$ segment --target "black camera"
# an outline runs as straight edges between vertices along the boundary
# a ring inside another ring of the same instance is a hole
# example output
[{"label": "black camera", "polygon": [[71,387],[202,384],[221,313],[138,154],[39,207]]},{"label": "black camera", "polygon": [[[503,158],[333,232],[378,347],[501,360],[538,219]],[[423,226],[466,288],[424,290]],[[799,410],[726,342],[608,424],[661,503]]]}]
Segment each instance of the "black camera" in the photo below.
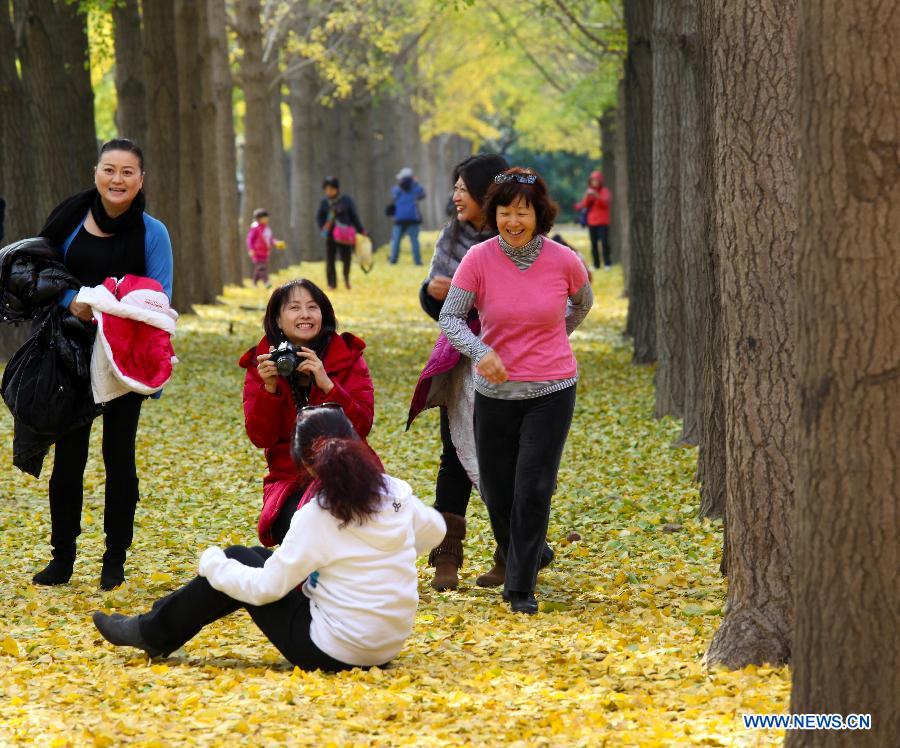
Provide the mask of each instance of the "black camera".
[{"label": "black camera", "polygon": [[284,377],[288,377],[296,368],[300,362],[295,347],[288,341],[284,341],[271,353],[271,360],[275,363],[278,374]]}]

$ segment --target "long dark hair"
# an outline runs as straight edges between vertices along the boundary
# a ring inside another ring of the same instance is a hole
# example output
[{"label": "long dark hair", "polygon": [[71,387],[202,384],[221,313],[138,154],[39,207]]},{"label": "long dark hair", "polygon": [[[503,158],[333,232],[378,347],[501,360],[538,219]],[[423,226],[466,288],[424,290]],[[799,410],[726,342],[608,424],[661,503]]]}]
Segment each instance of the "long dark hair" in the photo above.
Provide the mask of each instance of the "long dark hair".
[{"label": "long dark hair", "polygon": [[297,467],[307,469],[320,486],[318,493],[320,506],[340,521],[342,527],[353,521],[361,524],[379,510],[382,493],[385,489],[384,476],[371,452],[361,440],[341,408],[335,404],[303,407],[298,413],[292,445],[292,457]]},{"label": "long dark hair", "polygon": [[285,341],[286,337],[278,325],[278,319],[283,309],[291,299],[295,288],[302,288],[306,290],[320,308],[322,315],[322,323],[320,331],[307,347],[312,348],[321,359],[324,355],[332,336],[336,331],[338,325],[331,301],[321,288],[308,279],[302,278],[290,281],[275,289],[272,294],[267,305],[263,323],[264,328],[269,344],[277,347],[281,343]]},{"label": "long dark hair", "polygon": [[[509,165],[505,158],[498,154],[489,153],[470,156],[455,166],[453,170],[451,187],[454,187],[458,179],[461,177],[470,195],[479,205],[483,205],[484,199],[491,184],[494,176],[508,169]],[[458,240],[460,222],[455,214],[451,219],[450,227],[452,243],[456,244]]]}]

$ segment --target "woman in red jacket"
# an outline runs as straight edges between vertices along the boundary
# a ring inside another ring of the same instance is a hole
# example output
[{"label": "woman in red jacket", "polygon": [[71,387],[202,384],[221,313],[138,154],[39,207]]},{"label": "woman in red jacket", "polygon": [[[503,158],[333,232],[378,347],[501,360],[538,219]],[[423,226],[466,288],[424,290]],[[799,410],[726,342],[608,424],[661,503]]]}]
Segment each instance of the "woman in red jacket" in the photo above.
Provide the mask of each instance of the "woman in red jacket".
[{"label": "woman in red jacket", "polygon": [[[268,302],[264,320],[265,337],[242,356],[239,363],[246,371],[243,396],[246,431],[253,445],[264,449],[268,468],[263,484],[263,506],[258,524],[258,536],[265,546],[280,544],[289,527],[294,512],[308,500],[306,493],[312,478],[303,469],[298,472],[291,457],[291,442],[299,409],[305,406],[332,403],[340,405],[363,442],[371,429],[374,415],[374,387],[368,367],[363,357],[364,341],[350,333],[336,333],[337,322],[331,301],[320,288],[307,279],[297,279],[277,288]],[[286,342],[294,347],[297,364],[287,377],[279,374],[272,352]]]},{"label": "woman in red jacket", "polygon": [[593,264],[595,269],[600,269],[600,254],[598,245],[602,245],[603,261],[604,270],[609,270],[612,264],[609,240],[609,232],[611,193],[605,185],[600,171],[593,171],[590,175],[587,189],[582,200],[574,205],[576,210],[587,210],[587,225],[589,232]]}]

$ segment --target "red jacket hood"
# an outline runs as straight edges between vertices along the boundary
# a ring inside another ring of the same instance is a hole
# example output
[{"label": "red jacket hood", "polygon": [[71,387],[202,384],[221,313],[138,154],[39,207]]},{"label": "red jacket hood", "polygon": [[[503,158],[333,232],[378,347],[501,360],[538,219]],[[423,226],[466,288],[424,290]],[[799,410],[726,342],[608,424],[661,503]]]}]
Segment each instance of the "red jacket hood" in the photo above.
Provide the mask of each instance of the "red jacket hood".
[{"label": "red jacket hood", "polygon": [[[366,347],[366,343],[360,338],[348,332],[333,335],[326,350],[323,362],[329,374],[351,366],[359,359]],[[257,366],[257,356],[269,352],[270,343],[265,335],[256,346],[249,349],[239,358],[239,366],[246,369]]]}]

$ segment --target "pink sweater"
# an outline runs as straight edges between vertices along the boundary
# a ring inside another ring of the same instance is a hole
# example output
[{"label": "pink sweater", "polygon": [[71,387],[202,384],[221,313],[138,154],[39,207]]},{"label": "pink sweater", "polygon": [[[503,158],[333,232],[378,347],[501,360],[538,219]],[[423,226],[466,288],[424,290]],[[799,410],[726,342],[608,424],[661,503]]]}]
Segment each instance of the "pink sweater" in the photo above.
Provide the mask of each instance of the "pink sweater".
[{"label": "pink sweater", "polygon": [[496,237],[472,247],[463,259],[453,278],[453,286],[475,293],[475,303],[482,325],[482,340],[498,354],[511,381],[545,381],[571,378],[577,374],[577,364],[566,333],[565,318],[567,299],[575,294],[588,280],[584,265],[572,250],[544,237],[542,250],[534,263],[522,272],[504,253]]}]

